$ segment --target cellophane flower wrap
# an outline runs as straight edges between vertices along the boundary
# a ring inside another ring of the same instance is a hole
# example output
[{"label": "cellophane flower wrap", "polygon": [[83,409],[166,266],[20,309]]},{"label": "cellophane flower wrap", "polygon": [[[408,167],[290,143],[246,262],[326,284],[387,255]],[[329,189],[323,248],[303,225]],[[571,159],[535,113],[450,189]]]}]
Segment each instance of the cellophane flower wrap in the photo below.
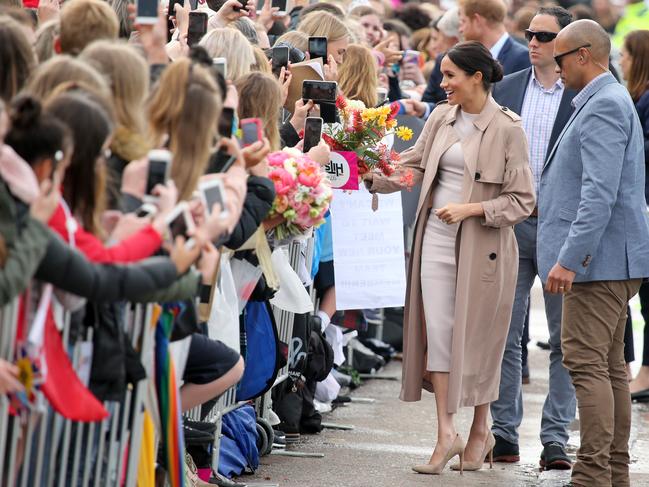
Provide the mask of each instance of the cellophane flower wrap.
[{"label": "cellophane flower wrap", "polygon": [[[413,132],[409,127],[399,126],[395,117],[399,111],[399,104],[395,103],[375,108],[367,108],[362,102],[354,100],[348,100],[340,95],[335,102],[340,114],[341,124],[328,126],[325,130],[323,138],[333,151],[348,151],[355,152],[358,158],[359,179],[368,172],[378,170],[386,176],[392,176],[399,165],[399,154],[389,148],[383,141],[386,136],[392,133],[401,139],[407,141],[412,138]],[[412,180],[412,175],[404,171],[402,178],[405,185],[411,187],[407,182]]]},{"label": "cellophane flower wrap", "polygon": [[325,173],[319,164],[300,152],[295,150],[286,149],[268,155],[269,172],[268,177],[274,183],[276,194],[269,216],[273,218],[279,216],[283,217],[284,221],[274,229],[275,237],[280,240],[301,234],[307,229],[312,227],[317,228],[325,222],[324,217],[328,210],[333,195],[330,183]]}]

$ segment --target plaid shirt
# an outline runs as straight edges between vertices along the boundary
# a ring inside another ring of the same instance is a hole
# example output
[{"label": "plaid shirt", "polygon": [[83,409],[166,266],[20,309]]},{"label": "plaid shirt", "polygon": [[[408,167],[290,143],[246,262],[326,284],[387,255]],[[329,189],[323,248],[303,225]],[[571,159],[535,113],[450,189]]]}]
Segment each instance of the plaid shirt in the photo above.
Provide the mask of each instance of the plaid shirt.
[{"label": "plaid shirt", "polygon": [[612,74],[608,71],[606,71],[599,75],[590,81],[573,99],[571,103],[574,108],[577,108],[584,104],[587,99],[592,95],[596,83],[599,79]]},{"label": "plaid shirt", "polygon": [[537,195],[541,176],[544,165],[550,139],[564,90],[563,82],[559,79],[550,89],[544,89],[535,76],[535,72],[533,67],[522,106],[521,115],[524,129],[527,135],[530,153],[530,164],[534,179],[534,183]]}]

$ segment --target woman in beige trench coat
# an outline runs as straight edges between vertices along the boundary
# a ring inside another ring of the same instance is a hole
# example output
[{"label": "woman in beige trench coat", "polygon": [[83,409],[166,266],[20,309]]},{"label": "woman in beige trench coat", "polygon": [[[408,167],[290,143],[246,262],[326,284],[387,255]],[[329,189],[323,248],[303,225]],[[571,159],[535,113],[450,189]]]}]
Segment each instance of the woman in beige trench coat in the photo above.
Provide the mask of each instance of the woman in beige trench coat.
[{"label": "woman in beige trench coat", "polygon": [[[413,249],[411,254],[404,326],[403,378],[401,400],[420,401],[422,388],[435,392],[438,422],[437,444],[429,463],[415,468],[419,473],[439,474],[452,456],[459,456],[466,470],[478,470],[495,443],[488,426],[489,403],[498,397],[501,364],[511,315],[518,269],[518,251],[513,226],[528,217],[535,205],[535,195],[528,160],[527,140],[519,116],[496,104],[490,94],[491,83],[502,79],[502,69],[482,44],[466,42],[453,47],[442,60],[442,88],[447,92],[448,102],[437,106],[430,116],[415,146],[401,154],[402,168],[389,178],[375,173],[365,177],[371,192],[385,193],[403,190],[404,172],[411,172],[415,183],[423,183],[418,205]],[[459,223],[455,241],[456,279],[447,285],[455,287],[450,357],[448,372],[428,372],[427,367],[427,330],[423,301],[432,297],[422,296],[422,247],[429,218],[437,218],[448,225]],[[440,159],[457,142],[464,162],[457,203],[449,203],[432,211],[438,180]],[[453,416],[459,407],[475,407],[473,424],[465,447],[453,424]],[[470,134],[462,138],[454,126],[461,116],[469,123]]]}]

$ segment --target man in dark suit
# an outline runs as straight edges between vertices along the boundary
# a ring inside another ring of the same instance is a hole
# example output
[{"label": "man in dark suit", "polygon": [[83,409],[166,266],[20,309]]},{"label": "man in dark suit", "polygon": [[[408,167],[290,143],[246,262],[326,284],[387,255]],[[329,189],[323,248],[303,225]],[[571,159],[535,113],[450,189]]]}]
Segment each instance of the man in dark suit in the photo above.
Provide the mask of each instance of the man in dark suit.
[{"label": "man in dark suit", "polygon": [[[539,182],[546,158],[572,113],[571,101],[577,92],[565,88],[559,77],[553,57],[554,40],[560,30],[572,21],[570,13],[560,7],[541,8],[531,22],[526,34],[529,44],[529,55],[532,67],[511,74],[495,85],[493,95],[497,102],[521,115],[530,146],[530,163],[538,196]],[[507,462],[519,461],[518,430],[523,417],[522,380],[522,340],[531,287],[538,273],[537,258],[537,209],[529,218],[515,227],[519,251],[519,272],[509,333],[502,364],[499,399],[491,404],[493,422],[492,431],[497,439],[493,460]],[[544,292],[545,307],[550,337],[550,356],[549,389],[543,409],[540,435],[543,446],[540,465],[547,469],[571,469],[571,462],[565,451],[568,438],[568,428],[575,416],[576,405],[575,392],[568,373],[562,364],[561,329],[562,296]]]},{"label": "man in dark suit", "polygon": [[504,23],[507,12],[507,8],[503,0],[461,0],[459,12],[460,32],[464,40],[471,40],[480,42],[489,49],[493,57],[497,59],[502,64],[505,75],[513,73],[530,67],[530,61],[527,48],[515,40],[507,33]]},{"label": "man in dark suit", "polygon": [[[464,40],[478,41],[490,50],[492,56],[500,61],[505,75],[531,67],[527,48],[515,40],[507,33],[504,23],[507,12],[507,8],[503,0],[460,0],[459,5],[459,31]],[[447,98],[440,86],[442,75],[440,65],[444,54],[440,54],[437,59],[421,101],[415,100],[401,100],[407,114],[427,118],[437,103]]]}]

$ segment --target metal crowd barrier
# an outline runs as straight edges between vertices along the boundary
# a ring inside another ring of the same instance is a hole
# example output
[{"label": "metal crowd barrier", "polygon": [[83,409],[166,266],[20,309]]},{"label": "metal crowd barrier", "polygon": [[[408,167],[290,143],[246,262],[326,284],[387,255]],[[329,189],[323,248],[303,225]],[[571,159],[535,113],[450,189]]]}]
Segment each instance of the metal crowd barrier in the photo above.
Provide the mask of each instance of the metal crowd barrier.
[{"label": "metal crowd barrier", "polygon": [[[138,352],[148,376],[127,390],[121,402],[105,402],[104,406],[111,414],[105,421],[85,423],[67,420],[54,411],[40,391],[36,392],[35,408],[27,412],[24,424],[21,418],[10,414],[8,398],[4,395],[0,398],[0,469],[0,481],[2,485],[26,487],[37,486],[57,487],[80,486],[132,487],[136,485],[141,446],[144,411],[144,398],[153,370],[154,329],[151,325],[152,305],[129,305],[125,306],[124,317],[125,330],[134,347]],[[17,303],[12,303],[0,311],[0,357],[13,363],[17,320]],[[71,348],[70,355],[73,366],[77,365],[81,356],[81,342],[77,341]],[[66,313],[63,334],[64,342],[67,346],[70,319]],[[92,329],[89,329],[85,339],[92,340]]]},{"label": "metal crowd barrier", "polygon": [[[249,402],[236,402],[236,386],[226,391],[204,420],[216,424],[215,436],[212,453],[212,471],[218,472],[220,441],[221,441],[222,419],[224,415]],[[293,351],[290,346],[293,334],[294,314],[274,307],[274,313],[278,330],[279,341],[289,344],[289,359],[287,365],[280,369],[273,387],[275,387],[288,378],[288,364]],[[271,397],[272,389],[254,401],[258,418],[268,422],[272,405]],[[299,240],[294,240],[288,246],[290,266],[297,271],[303,253],[303,245]],[[313,236],[307,240],[304,258],[306,263],[306,267],[309,272],[312,266],[313,251],[314,245]],[[196,408],[187,416],[193,419],[200,419],[200,408]],[[271,437],[268,442],[272,442]]]}]

